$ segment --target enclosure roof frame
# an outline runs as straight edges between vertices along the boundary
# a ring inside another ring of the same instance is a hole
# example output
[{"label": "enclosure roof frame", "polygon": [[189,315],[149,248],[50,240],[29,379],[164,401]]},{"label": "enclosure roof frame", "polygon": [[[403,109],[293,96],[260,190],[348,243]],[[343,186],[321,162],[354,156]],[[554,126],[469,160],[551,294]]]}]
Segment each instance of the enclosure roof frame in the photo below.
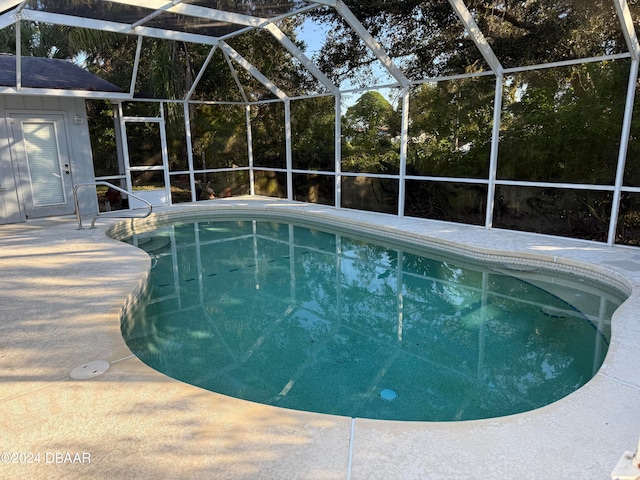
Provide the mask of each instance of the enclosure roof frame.
[{"label": "enclosure roof frame", "polygon": [[[121,5],[141,14],[140,18],[130,23],[62,13],[58,4],[58,13],[29,7],[35,0],[0,0],[0,29],[14,25],[18,28],[21,21],[43,22],[78,28],[85,28],[146,38],[173,40],[210,46],[215,50],[223,41],[227,46],[222,49],[252,76],[256,78],[280,99],[289,98],[274,79],[267,78],[257,67],[242,59],[238,52],[231,52],[225,40],[259,29],[266,31],[288,51],[327,92],[337,97],[343,92],[316,64],[277,25],[278,21],[320,8],[332,8],[358,36],[389,75],[402,88],[407,88],[415,82],[410,81],[378,41],[357,18],[343,0],[315,0],[292,2],[289,10],[269,17],[236,12],[222,9],[216,4],[216,8],[193,4],[186,0],[93,0],[107,4]],[[495,76],[500,78],[506,71],[463,0],[447,0],[462,26]],[[166,13],[188,17],[208,22],[219,22],[240,27],[237,31],[224,33],[219,36],[147,25],[153,20]],[[632,60],[640,61],[640,43],[634,27],[627,0],[612,0]],[[3,94],[34,94],[38,91],[22,88],[20,62],[21,52],[18,52],[16,85],[3,88]],[[134,99],[134,84],[139,64],[136,58],[130,91],[123,96]],[[71,94],[103,99],[104,92],[77,91]],[[188,101],[193,92],[192,88],[182,100]],[[56,88],[55,95],[70,95]],[[115,99],[122,99],[123,94],[117,93]]]}]

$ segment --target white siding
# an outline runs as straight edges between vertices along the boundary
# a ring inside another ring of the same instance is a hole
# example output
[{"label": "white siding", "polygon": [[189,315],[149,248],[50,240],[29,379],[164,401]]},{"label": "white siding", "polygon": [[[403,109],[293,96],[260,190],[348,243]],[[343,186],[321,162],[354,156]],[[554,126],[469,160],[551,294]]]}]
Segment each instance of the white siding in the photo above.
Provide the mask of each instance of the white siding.
[{"label": "white siding", "polygon": [[[8,124],[8,117],[10,113],[40,114],[55,113],[64,115],[67,141],[69,147],[70,165],[74,185],[81,183],[89,183],[94,181],[94,174],[92,154],[84,99],[78,98],[49,96],[45,97],[32,96],[0,95],[0,188],[5,188],[0,193],[0,224],[25,220],[18,207],[18,198],[14,176],[14,166],[9,146],[11,131]],[[98,207],[94,189],[90,187],[84,187],[79,190],[79,196],[82,214],[97,213]]]}]

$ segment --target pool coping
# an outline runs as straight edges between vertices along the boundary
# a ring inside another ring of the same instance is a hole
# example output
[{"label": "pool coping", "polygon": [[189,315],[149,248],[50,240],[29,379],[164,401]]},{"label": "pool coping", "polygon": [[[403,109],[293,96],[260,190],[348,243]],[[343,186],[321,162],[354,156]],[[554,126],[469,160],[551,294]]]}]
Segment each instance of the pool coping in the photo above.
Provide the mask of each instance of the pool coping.
[{"label": "pool coping", "polygon": [[[2,227],[0,263],[6,278],[22,278],[20,290],[6,285],[0,293],[5,319],[0,325],[0,365],[4,382],[0,402],[6,414],[0,421],[4,452],[90,453],[91,463],[44,461],[31,465],[0,464],[0,470],[10,468],[13,478],[120,478],[134,471],[136,478],[352,478],[607,478],[625,450],[635,450],[640,432],[640,416],[633,414],[640,403],[640,381],[636,366],[640,364],[640,349],[636,345],[640,327],[634,316],[640,305],[640,250],[621,246],[610,247],[592,242],[409,218],[248,196],[161,208],[147,221],[136,220],[137,225],[161,221],[169,215],[193,216],[252,211],[268,215],[306,217],[337,224],[350,221],[365,233],[370,225],[396,236],[456,248],[460,244],[479,255],[517,255],[529,262],[550,261],[567,268],[587,269],[595,275],[612,279],[631,296],[613,315],[611,346],[601,370],[587,385],[556,403],[531,412],[495,419],[460,422],[400,422],[346,418],[286,410],[233,399],[178,382],[150,369],[130,353],[119,332],[119,316],[144,285],[150,262],[145,252],[107,237],[107,229],[131,227],[131,221],[99,219],[97,229],[79,231],[71,218],[38,220]],[[83,381],[70,378],[71,369],[93,360],[106,360],[111,367],[104,373]],[[90,316],[80,310],[89,304]]]}]

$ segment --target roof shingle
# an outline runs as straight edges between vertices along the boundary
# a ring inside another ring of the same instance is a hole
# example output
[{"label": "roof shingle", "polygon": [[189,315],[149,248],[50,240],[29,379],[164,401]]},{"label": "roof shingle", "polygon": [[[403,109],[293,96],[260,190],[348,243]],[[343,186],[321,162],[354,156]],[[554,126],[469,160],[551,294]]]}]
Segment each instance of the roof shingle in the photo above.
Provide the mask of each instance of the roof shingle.
[{"label": "roof shingle", "polygon": [[[26,88],[36,88],[114,92],[123,92],[120,88],[101,78],[66,60],[32,57],[22,57],[21,68],[22,74],[21,85]],[[0,54],[0,86],[16,86],[16,59],[15,55]]]}]

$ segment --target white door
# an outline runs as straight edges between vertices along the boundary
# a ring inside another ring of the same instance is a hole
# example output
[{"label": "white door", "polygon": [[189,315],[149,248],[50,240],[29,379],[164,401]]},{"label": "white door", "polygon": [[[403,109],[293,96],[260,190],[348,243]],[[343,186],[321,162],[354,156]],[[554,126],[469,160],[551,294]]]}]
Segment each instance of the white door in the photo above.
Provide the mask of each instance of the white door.
[{"label": "white door", "polygon": [[19,197],[27,218],[72,214],[75,210],[73,198],[73,190],[71,166],[66,137],[64,118],[62,114],[33,115],[21,114],[11,114],[14,158],[17,165]]}]

